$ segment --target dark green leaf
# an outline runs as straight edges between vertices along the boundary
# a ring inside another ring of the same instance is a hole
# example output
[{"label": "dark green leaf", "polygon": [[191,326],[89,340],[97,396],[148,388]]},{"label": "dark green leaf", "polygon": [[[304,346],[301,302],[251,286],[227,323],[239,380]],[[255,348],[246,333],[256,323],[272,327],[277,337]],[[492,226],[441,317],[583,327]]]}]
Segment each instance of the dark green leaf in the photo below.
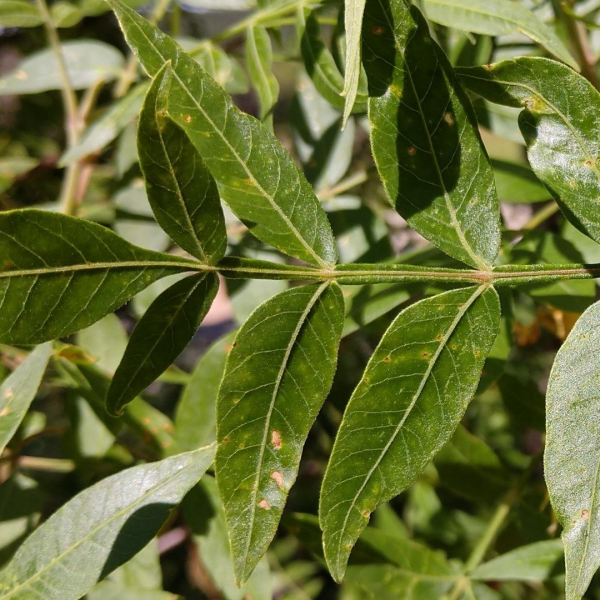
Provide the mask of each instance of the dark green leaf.
[{"label": "dark green leaf", "polygon": [[216,460],[217,479],[226,515],[237,582],[244,582],[265,552],[276,531],[288,493],[296,477],[302,450],[309,431],[331,386],[337,360],[337,351],[343,324],[344,305],[340,288],[333,282],[290,289],[277,295],[259,307],[240,330],[227,361],[217,407],[217,437],[219,444]]},{"label": "dark green leaf", "polygon": [[151,283],[165,276],[188,270],[193,263],[177,257],[144,250],[128,243],[107,229],[91,222],[48,212],[30,209],[0,213],[0,339],[7,343],[34,344],[68,335],[86,327],[113,311]]},{"label": "dark green leaf", "polygon": [[369,111],[373,152],[387,194],[398,211],[415,230],[453,257],[477,268],[488,269],[498,253],[500,238],[498,202],[492,169],[478,133],[471,104],[447,59],[437,44],[431,39],[428,26],[416,7],[409,8],[407,1],[375,0],[366,4],[363,58],[369,81]]},{"label": "dark green leaf", "polygon": [[518,548],[491,560],[479,566],[470,576],[474,579],[489,581],[543,581],[563,571],[563,547],[562,540],[553,540],[538,542]]},{"label": "dark green leaf", "polygon": [[417,477],[454,432],[476,389],[484,362],[498,332],[500,313],[498,297],[493,288],[479,287],[462,289],[445,293],[410,306],[397,317],[375,351],[348,405],[333,450],[321,492],[320,519],[324,534],[325,555],[332,574],[337,581],[342,579],[351,549],[377,506],[405,490]]},{"label": "dark green leaf", "polygon": [[551,502],[557,517],[564,529],[562,534],[565,550],[567,600],[574,600],[582,597],[600,563],[600,507],[597,500],[600,489],[598,477],[600,462],[597,449],[600,435],[599,405],[600,399],[600,387],[598,379],[598,349],[600,342],[600,303],[596,303],[585,311],[557,354],[550,376],[546,400],[546,426],[545,475]]},{"label": "dark green leaf", "polygon": [[519,125],[528,148],[529,161],[534,172],[550,191],[571,223],[596,241],[600,241],[600,165],[597,160],[600,153],[599,130],[595,115],[600,109],[600,95],[588,81],[564,65],[548,59],[521,57],[489,66],[460,70],[463,82],[472,90],[493,102],[523,109],[519,117]]},{"label": "dark green leaf", "polygon": [[163,113],[167,100],[164,94],[164,85],[170,78],[165,77],[165,67],[156,77],[147,94],[141,114],[138,129],[138,151],[141,167],[145,177],[148,198],[158,222],[177,244],[185,250],[207,264],[215,264],[224,256],[227,244],[227,239],[223,214],[216,184],[203,161],[185,133]]},{"label": "dark green leaf", "polygon": [[108,413],[115,415],[121,414],[124,407],[147,387],[168,368],[185,348],[196,332],[210,307],[219,287],[218,277],[213,273],[196,275],[182,279],[164,292],[155,300],[138,323],[132,334],[123,358],[113,378],[107,395],[106,404]]},{"label": "dark green leaf", "polygon": [[279,85],[272,71],[272,64],[273,60],[271,42],[268,31],[261,26],[247,27],[246,36],[246,54],[249,73],[257,93],[260,105],[260,119],[273,131],[273,117],[272,113],[279,94]]},{"label": "dark green leaf", "polygon": [[7,567],[0,575],[0,591],[4,600],[30,600],[33,596],[50,600],[76,600],[85,594],[98,580],[102,579],[141,550],[156,534],[174,508],[192,486],[196,484],[212,461],[215,447],[211,446],[160,461],[134,467],[107,478],[81,492],[60,509],[26,540]]},{"label": "dark green leaf", "polygon": [[561,59],[575,69],[579,69],[578,65],[551,27],[545,25],[531,9],[523,4],[509,0],[422,0],[428,18],[443,25],[472,32],[494,36],[518,32],[526,35],[546,49],[549,53]]},{"label": "dark green leaf", "polygon": [[13,436],[26,413],[37,392],[40,385],[49,360],[52,354],[52,344],[48,343],[37,347],[20,366],[7,378],[0,384],[0,455]]},{"label": "dark green leaf", "polygon": [[328,269],[336,260],[335,242],[326,216],[308,183],[280,142],[256,120],[238,110],[230,98],[195,61],[180,49],[174,41],[117,0],[109,0],[117,15],[129,43],[150,75],[154,77],[167,61],[172,61],[172,78],[169,94],[168,114],[184,130],[200,153],[218,184],[222,198],[242,221],[246,223],[256,237],[301,260]]},{"label": "dark green leaf", "polygon": [[520,203],[532,203],[546,201],[550,199],[550,194],[537,178],[529,167],[518,163],[504,160],[491,160],[494,171],[499,200],[503,202]]}]

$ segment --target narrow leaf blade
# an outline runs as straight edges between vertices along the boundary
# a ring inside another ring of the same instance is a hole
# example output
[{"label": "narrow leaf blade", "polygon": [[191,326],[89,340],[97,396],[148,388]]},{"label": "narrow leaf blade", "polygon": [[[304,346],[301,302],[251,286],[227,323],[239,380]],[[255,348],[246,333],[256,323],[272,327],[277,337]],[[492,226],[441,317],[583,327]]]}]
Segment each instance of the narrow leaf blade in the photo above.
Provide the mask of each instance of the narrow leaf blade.
[{"label": "narrow leaf blade", "polygon": [[134,467],[107,478],[83,491],[61,508],[26,540],[7,567],[0,575],[0,592],[4,600],[29,600],[34,597],[48,600],[76,600],[82,596],[96,583],[144,548],[164,523],[172,510],[198,481],[211,463],[215,448],[211,446],[156,462]]},{"label": "narrow leaf blade", "polygon": [[369,109],[373,154],[386,191],[396,209],[414,229],[451,256],[476,268],[488,269],[498,253],[500,241],[499,208],[493,172],[479,136],[472,106],[452,68],[439,46],[431,39],[427,24],[416,7],[410,8],[405,0],[389,4],[383,0],[368,2],[365,15],[363,56],[369,82]]},{"label": "narrow leaf blade", "polygon": [[52,352],[52,344],[48,343],[36,348],[18,368],[0,384],[0,455],[7,444],[13,436],[26,413],[37,392]]},{"label": "narrow leaf blade", "polygon": [[395,319],[374,353],[349,403],[339,430],[323,484],[319,511],[324,537],[325,555],[332,575],[338,582],[342,579],[351,549],[377,506],[399,494],[411,484],[455,431],[476,389],[485,359],[499,330],[500,310],[498,296],[493,288],[478,287],[462,289],[441,294],[410,306]]},{"label": "narrow leaf blade", "polygon": [[342,94],[345,98],[345,103],[342,128],[344,129],[352,112],[357,96],[359,87],[361,68],[361,46],[363,18],[365,9],[366,0],[345,0],[345,19],[346,41],[346,64],[344,86]]},{"label": "narrow leaf blade", "polygon": [[246,223],[257,238],[292,256],[325,269],[334,265],[337,256],[335,243],[327,217],[306,179],[276,138],[255,119],[239,111],[227,93],[211,79],[208,74],[169,37],[117,0],[108,1],[118,17],[128,42],[149,74],[154,77],[166,61],[172,61],[173,78],[169,94],[168,115],[186,132],[206,163],[217,183],[222,198],[242,221]]},{"label": "narrow leaf blade", "polygon": [[36,344],[71,334],[90,325],[119,307],[153,282],[163,277],[189,270],[192,263],[188,260],[139,248],[127,242],[109,230],[95,223],[46,211],[27,209],[0,213],[0,338],[4,343],[21,344]]},{"label": "narrow leaf blade", "polygon": [[544,458],[545,476],[551,502],[557,517],[564,529],[562,535],[565,551],[567,600],[581,599],[592,577],[600,565],[600,507],[598,503],[600,459],[598,455],[598,441],[600,433],[598,414],[598,403],[600,399],[600,387],[598,383],[598,345],[600,341],[600,303],[596,303],[585,311],[558,352],[550,375],[546,399],[546,446]]},{"label": "narrow leaf blade", "polygon": [[529,161],[534,172],[558,202],[566,218],[576,227],[596,241],[600,243],[600,165],[598,161],[600,145],[596,115],[600,109],[600,95],[588,81],[564,65],[548,59],[531,57],[521,57],[516,59],[503,61],[490,66],[459,70],[462,80],[470,89],[495,103],[522,108],[518,123],[528,148]]},{"label": "narrow leaf blade", "polygon": [[224,256],[227,244],[224,217],[216,184],[207,167],[185,133],[165,115],[166,100],[164,89],[168,88],[172,73],[169,66],[165,65],[155,78],[147,94],[140,116],[138,131],[138,152],[142,171],[144,175],[148,197],[157,221],[173,240],[185,250],[207,264],[215,264]]},{"label": "narrow leaf blade", "polygon": [[218,277],[213,272],[184,278],[162,293],[152,304],[138,323],[131,336],[123,358],[113,378],[107,395],[106,406],[109,413],[114,415],[121,414],[124,407],[165,371],[185,348],[196,332],[210,307],[219,287]]},{"label": "narrow leaf blade", "polygon": [[339,285],[326,283],[294,288],[279,294],[259,307],[240,330],[227,361],[217,407],[217,439],[219,444],[216,460],[216,476],[226,515],[236,576],[239,583],[244,582],[265,552],[276,531],[288,493],[296,477],[302,449],[311,426],[330,388],[335,370],[344,314],[343,298]]}]

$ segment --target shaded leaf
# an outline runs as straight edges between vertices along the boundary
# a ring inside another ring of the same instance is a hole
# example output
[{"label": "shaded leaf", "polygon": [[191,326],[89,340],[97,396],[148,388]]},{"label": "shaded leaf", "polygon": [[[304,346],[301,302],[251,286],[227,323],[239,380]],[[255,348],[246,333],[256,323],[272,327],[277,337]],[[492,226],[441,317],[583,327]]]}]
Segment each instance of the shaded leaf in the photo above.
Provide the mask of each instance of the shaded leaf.
[{"label": "shaded leaf", "polygon": [[520,203],[534,203],[550,200],[550,194],[547,190],[537,178],[529,167],[518,163],[504,160],[491,160],[494,172],[499,199],[503,202]]},{"label": "shaded leaf", "polygon": [[273,128],[273,110],[279,96],[279,85],[272,71],[272,64],[273,60],[271,42],[268,31],[261,26],[247,27],[246,34],[246,55],[249,73],[257,93],[260,106],[260,118],[272,132]]},{"label": "shaded leaf", "polygon": [[[97,41],[85,40],[64,42],[61,47],[72,87],[77,90],[91,87],[99,81],[109,81],[118,77],[122,69],[124,61],[123,55],[113,46]],[[52,90],[62,89],[63,85],[57,61],[52,49],[48,48],[27,57],[21,61],[15,70],[0,79],[0,95],[25,94],[32,94]]]},{"label": "shaded leaf", "polygon": [[26,413],[37,392],[52,353],[52,344],[48,343],[37,347],[18,368],[0,384],[0,455],[13,436]]},{"label": "shaded leaf", "polygon": [[519,116],[519,126],[528,148],[529,161],[533,170],[559,204],[566,217],[572,224],[598,242],[600,238],[600,168],[598,157],[600,153],[599,128],[596,115],[600,110],[600,95],[588,81],[564,65],[548,59],[523,57],[484,67],[460,70],[462,80],[471,89],[492,102],[524,109]]},{"label": "shaded leaf", "polygon": [[343,322],[344,305],[340,288],[334,282],[288,289],[261,305],[239,331],[227,361],[217,407],[217,437],[219,444],[216,460],[216,475],[224,506],[231,543],[236,579],[243,584],[265,552],[276,531],[288,493],[296,477],[302,450],[309,431],[331,386],[337,360],[337,353]]},{"label": "shaded leaf", "polygon": [[218,277],[213,272],[187,277],[179,281],[160,295],[152,304],[138,323],[131,336],[123,358],[113,378],[107,395],[106,406],[109,413],[115,415],[122,413],[123,407],[136,397],[168,368],[185,348],[196,332],[210,307],[219,287]]},{"label": "shaded leaf", "polygon": [[451,256],[476,268],[489,269],[499,250],[499,208],[492,169],[478,133],[472,106],[452,68],[439,46],[431,40],[428,26],[416,7],[409,8],[407,1],[376,0],[368,3],[365,15],[363,55],[369,81],[369,110],[373,154],[387,194],[398,211],[414,229]]},{"label": "shaded leaf", "polygon": [[484,362],[498,332],[500,313],[498,297],[493,288],[479,287],[451,291],[419,302],[406,309],[395,319],[374,353],[348,405],[337,436],[322,488],[320,506],[320,521],[323,529],[325,554],[331,573],[338,582],[342,579],[351,549],[377,506],[402,492],[414,481],[454,432],[476,389]]},{"label": "shaded leaf", "polygon": [[56,27],[63,28],[67,28],[72,27],[81,21],[85,15],[83,11],[77,6],[70,2],[60,0],[51,4],[50,9],[50,13],[52,21]]},{"label": "shaded leaf", "polygon": [[539,19],[535,12],[523,4],[509,0],[422,0],[428,18],[435,22],[446,26],[482,34],[495,36],[518,32],[527,36],[543,47],[549,52],[575,69],[579,70],[578,64],[570,54],[554,31]]},{"label": "shaded leaf", "polygon": [[165,276],[188,270],[195,263],[178,257],[145,250],[132,245],[102,226],[84,220],[38,210],[28,209],[0,213],[0,339],[6,343],[35,344],[68,335],[86,327],[113,311],[151,283]]},{"label": "shaded leaf", "polygon": [[0,590],[5,600],[29,599],[42,596],[45,600],[76,600],[86,593],[92,586],[141,550],[154,536],[189,489],[198,482],[213,459],[214,447],[210,446],[157,462],[134,467],[107,478],[80,493],[62,507],[26,540],[7,567],[0,575]]},{"label": "shaded leaf", "polygon": [[156,77],[147,94],[140,117],[138,132],[138,150],[140,165],[145,177],[148,198],[158,222],[177,244],[185,250],[207,264],[216,264],[225,254],[227,243],[224,219],[217,188],[215,182],[203,161],[185,133],[163,114],[167,100],[164,94],[163,79],[165,68]]},{"label": "shaded leaf", "polygon": [[600,434],[600,421],[598,417],[598,404],[600,400],[600,387],[598,383],[598,356],[597,349],[600,342],[600,303],[596,303],[585,311],[558,352],[550,375],[546,400],[546,448],[544,458],[544,471],[551,502],[557,517],[564,529],[562,535],[565,551],[567,600],[581,599],[600,563],[600,507],[597,500],[600,489],[598,478],[600,459],[598,455],[598,441]]},{"label": "shaded leaf", "polygon": [[471,574],[471,578],[487,581],[543,581],[562,571],[563,567],[563,545],[561,540],[550,540],[538,542],[512,550],[477,567]]},{"label": "shaded leaf", "polygon": [[342,94],[345,98],[345,103],[342,128],[345,128],[352,111],[358,93],[361,70],[361,43],[363,18],[366,4],[366,0],[345,0],[345,8],[344,13],[345,21],[346,59],[344,83]]},{"label": "shaded leaf", "polygon": [[172,78],[169,93],[168,115],[186,132],[206,163],[217,183],[222,198],[242,221],[248,225],[255,236],[288,254],[312,264],[326,268],[332,265],[336,258],[335,243],[326,216],[308,183],[280,142],[253,118],[239,111],[228,96],[193,59],[183,52],[174,41],[117,0],[109,0],[124,30],[127,40],[149,74],[154,76],[168,60],[172,61]]},{"label": "shaded leaf", "polygon": [[39,164],[39,160],[26,156],[15,156],[13,157],[7,157],[0,160],[0,193],[1,193],[8,189],[18,177],[32,170]]}]

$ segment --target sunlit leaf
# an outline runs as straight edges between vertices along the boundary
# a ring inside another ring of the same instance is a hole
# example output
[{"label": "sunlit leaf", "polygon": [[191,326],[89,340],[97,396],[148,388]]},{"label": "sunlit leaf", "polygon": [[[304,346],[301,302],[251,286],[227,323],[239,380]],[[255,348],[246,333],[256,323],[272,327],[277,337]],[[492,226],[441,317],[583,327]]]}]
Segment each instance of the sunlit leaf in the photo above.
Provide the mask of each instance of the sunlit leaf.
[{"label": "sunlit leaf", "polygon": [[345,127],[353,108],[358,92],[361,70],[361,56],[362,34],[363,15],[365,10],[366,0],[345,0],[345,7],[344,14],[345,18],[346,44],[346,60],[344,84],[342,94],[345,98],[345,106],[342,126]]},{"label": "sunlit leaf", "polygon": [[4,0],[0,4],[0,26],[5,27],[35,27],[43,24],[43,19],[36,5],[32,2],[24,0]]}]

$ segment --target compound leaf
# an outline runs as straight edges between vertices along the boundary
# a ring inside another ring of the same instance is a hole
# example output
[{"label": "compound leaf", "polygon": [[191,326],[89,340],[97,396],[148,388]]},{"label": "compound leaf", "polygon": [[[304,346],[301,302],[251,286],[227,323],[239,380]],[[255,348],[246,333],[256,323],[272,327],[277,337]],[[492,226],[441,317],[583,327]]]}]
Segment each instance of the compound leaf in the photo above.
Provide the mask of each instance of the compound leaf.
[{"label": "compound leaf", "polygon": [[337,352],[344,319],[344,305],[341,290],[335,282],[288,289],[264,303],[254,312],[240,330],[228,357],[217,403],[217,439],[216,476],[224,507],[230,537],[235,574],[239,584],[244,582],[265,552],[276,531],[288,493],[296,477],[302,449],[311,426],[331,386],[337,360]]},{"label": "compound leaf", "polygon": [[342,580],[351,549],[377,507],[406,489],[421,473],[432,458],[451,437],[476,390],[485,359],[499,330],[500,308],[498,297],[493,288],[471,287],[444,293],[417,303],[404,310],[393,322],[375,351],[349,403],[337,436],[323,484],[319,511],[324,537],[325,556],[332,574],[337,581]]},{"label": "compound leaf", "polygon": [[120,414],[125,406],[147,387],[167,369],[185,348],[196,332],[209,309],[218,290],[219,282],[217,275],[213,273],[196,275],[182,279],[169,288],[156,299],[145,313],[133,331],[123,358],[114,376],[108,392],[106,403],[108,412],[114,415]]},{"label": "compound leaf", "polygon": [[218,185],[221,197],[239,218],[246,223],[256,237],[286,253],[311,264],[325,268],[331,267],[336,259],[335,243],[327,217],[312,189],[288,153],[271,133],[255,119],[243,113],[235,106],[230,97],[205,71],[170,38],[118,0],[108,0],[118,17],[128,42],[149,74],[154,77],[167,61],[172,61],[172,77],[169,92],[168,115],[186,132],[206,163]]},{"label": "compound leaf", "polygon": [[193,264],[189,260],[142,249],[127,242],[106,228],[85,220],[33,209],[25,209],[0,213],[0,338],[4,343],[21,344],[35,344],[69,335],[88,326],[116,309],[153,282],[168,275],[184,272]]},{"label": "compound leaf", "polygon": [[61,508],[26,540],[7,567],[0,575],[0,595],[5,600],[30,600],[36,598],[47,600],[76,600],[84,595],[91,587],[144,548],[168,518],[171,511],[198,481],[211,463],[214,455],[214,447],[210,446],[157,462],[133,467],[105,479],[81,492]]},{"label": "compound leaf", "polygon": [[498,253],[500,238],[498,201],[492,169],[478,133],[472,105],[442,50],[431,38],[427,24],[416,7],[409,8],[407,1],[374,0],[368,3],[365,15],[363,59],[369,82],[369,110],[373,154],[386,191],[396,209],[414,229],[451,256],[477,268],[488,269]]}]

